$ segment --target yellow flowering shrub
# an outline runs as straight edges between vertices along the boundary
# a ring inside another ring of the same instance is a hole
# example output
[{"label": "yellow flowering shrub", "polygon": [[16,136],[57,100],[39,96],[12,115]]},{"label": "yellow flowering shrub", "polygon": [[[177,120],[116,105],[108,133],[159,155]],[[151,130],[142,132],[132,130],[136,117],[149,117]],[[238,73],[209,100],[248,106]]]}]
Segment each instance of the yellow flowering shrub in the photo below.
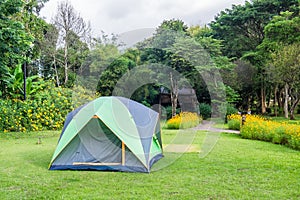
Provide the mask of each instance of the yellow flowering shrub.
[{"label": "yellow flowering shrub", "polygon": [[[232,114],[228,116],[227,117],[228,121],[228,125],[229,129],[234,130],[240,130],[242,123],[242,116],[239,114]],[[249,122],[256,122],[265,121],[268,120],[262,117],[263,116],[247,114],[246,117],[246,121]]]},{"label": "yellow flowering shrub", "polygon": [[21,132],[30,131],[53,130],[57,130],[62,129],[66,115],[75,107],[77,107],[91,100],[97,96],[96,93],[94,96],[90,91],[85,88],[78,86],[74,87],[72,90],[67,88],[57,87],[51,82],[47,82],[43,91],[41,91],[32,98],[25,101],[13,99],[1,100],[0,98],[0,132],[11,132],[16,131]]},{"label": "yellow flowering shrub", "polygon": [[180,128],[184,129],[194,127],[201,123],[202,119],[198,114],[189,112],[181,112],[167,121],[166,124],[168,129],[180,129]]},{"label": "yellow flowering shrub", "polygon": [[[271,142],[276,144],[280,144],[288,146],[292,148],[300,150],[300,125],[294,124],[289,124],[285,122],[276,122],[262,117],[257,115],[246,115],[246,120],[243,126],[240,125],[241,129],[240,128],[242,138],[259,140]],[[241,124],[241,116],[236,114],[228,117],[229,122],[233,120],[239,121]]]},{"label": "yellow flowering shrub", "polygon": [[64,88],[46,88],[43,92],[39,93],[34,99],[29,99],[25,101],[13,99],[14,100],[0,100],[0,131],[7,132],[21,132],[30,131],[53,130],[57,130],[62,128],[66,116],[68,112],[72,111],[72,94],[71,90]]}]

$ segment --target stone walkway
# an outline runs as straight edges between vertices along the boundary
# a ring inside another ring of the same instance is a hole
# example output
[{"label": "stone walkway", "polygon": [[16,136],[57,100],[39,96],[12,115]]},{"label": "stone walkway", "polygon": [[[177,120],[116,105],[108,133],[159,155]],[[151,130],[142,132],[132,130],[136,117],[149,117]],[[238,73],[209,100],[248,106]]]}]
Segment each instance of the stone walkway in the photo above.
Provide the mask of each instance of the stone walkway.
[{"label": "stone walkway", "polygon": [[218,128],[213,127],[213,125],[216,123],[212,121],[203,120],[202,123],[197,126],[198,127],[190,128],[193,130],[203,130],[213,132],[218,132],[231,133],[240,134],[240,131],[235,130],[231,130]]},{"label": "stone walkway", "polygon": [[[163,146],[164,152],[176,153],[193,152],[200,152],[201,147],[200,144],[166,144]],[[212,121],[203,120],[202,123],[197,126],[198,127],[191,128],[191,130],[200,130],[212,132],[218,132],[229,133],[240,134],[240,131],[217,128],[216,128],[212,126],[216,123]]]}]

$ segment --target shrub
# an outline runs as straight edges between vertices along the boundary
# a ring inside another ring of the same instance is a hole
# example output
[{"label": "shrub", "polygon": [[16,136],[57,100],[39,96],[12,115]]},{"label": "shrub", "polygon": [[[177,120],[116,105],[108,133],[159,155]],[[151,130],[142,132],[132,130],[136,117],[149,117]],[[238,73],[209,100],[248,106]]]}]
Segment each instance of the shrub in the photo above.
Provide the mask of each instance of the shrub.
[{"label": "shrub", "polygon": [[231,104],[227,104],[226,111],[226,118],[227,120],[227,116],[234,114],[237,114],[238,112],[238,110]]},{"label": "shrub", "polygon": [[199,105],[200,115],[201,115],[203,119],[207,119],[211,117],[211,111],[212,113],[211,109],[212,110],[210,105],[205,103],[200,103]]},{"label": "shrub", "polygon": [[62,129],[63,123],[68,112],[72,111],[72,93],[70,89],[60,88],[53,87],[49,85],[45,90],[37,94],[33,100],[29,100],[23,101],[14,99],[12,100],[0,100],[0,131],[8,132],[9,131],[23,131],[21,132],[29,131],[52,130]]},{"label": "shrub", "polygon": [[184,129],[194,127],[201,123],[202,119],[202,118],[197,115],[199,114],[188,112],[182,112],[180,113],[168,120],[166,124],[168,129]]},{"label": "shrub", "polygon": [[295,124],[290,124],[279,122],[272,121],[257,115],[247,115],[246,120],[243,126],[241,126],[241,116],[237,114],[232,115],[228,116],[228,123],[230,130],[234,127],[241,127],[241,137],[248,139],[260,140],[288,146],[289,147],[300,150],[300,126]]},{"label": "shrub", "polygon": [[71,93],[73,94],[69,95],[72,99],[73,107],[77,108],[78,107],[83,105],[95,99],[100,96],[99,93],[95,93],[94,91],[80,85],[75,85],[72,89]]},{"label": "shrub", "polygon": [[241,119],[242,121],[241,115],[237,114],[230,114],[232,115],[228,115],[226,118],[228,122],[228,128],[232,130],[240,130],[241,124]]},{"label": "shrub", "polygon": [[241,122],[242,121],[234,119],[229,121],[228,122],[228,128],[232,130],[240,130]]},{"label": "shrub", "polygon": [[81,86],[74,86],[73,89],[57,87],[51,82],[46,82],[44,90],[39,92],[35,94],[33,99],[29,99],[25,101],[17,100],[16,99],[10,100],[0,100],[0,131],[8,132],[9,131],[29,131],[52,130],[58,130],[62,128],[66,115],[74,108],[82,105],[96,98],[98,94],[93,93],[92,91],[85,88]]},{"label": "shrub", "polygon": [[[165,107],[166,116],[163,117],[167,117],[165,118],[168,119],[172,118],[172,106],[169,106]],[[176,110],[176,114],[179,114],[180,113],[180,109],[178,107]]]}]

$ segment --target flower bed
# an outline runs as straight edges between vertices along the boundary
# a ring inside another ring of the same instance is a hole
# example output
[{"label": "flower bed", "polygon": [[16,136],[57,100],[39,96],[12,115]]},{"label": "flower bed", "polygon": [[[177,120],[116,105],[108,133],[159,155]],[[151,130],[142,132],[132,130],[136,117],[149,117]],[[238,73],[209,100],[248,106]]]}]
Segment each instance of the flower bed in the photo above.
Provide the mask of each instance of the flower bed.
[{"label": "flower bed", "polygon": [[72,109],[72,94],[70,90],[63,88],[49,88],[43,92],[38,95],[34,100],[27,100],[25,101],[13,99],[14,100],[0,100],[0,131],[7,132],[18,131],[22,132],[29,131],[54,130],[58,130],[62,128],[66,116]]},{"label": "flower bed", "polygon": [[194,127],[201,123],[202,119],[200,116],[195,113],[187,112],[182,112],[180,113],[168,120],[166,124],[168,129],[184,129]]},{"label": "flower bed", "polygon": [[300,150],[300,125],[289,124],[281,122],[275,122],[256,115],[247,115],[246,120],[243,126],[241,126],[241,116],[235,114],[228,117],[229,122],[228,122],[240,127],[241,135],[242,138],[271,142],[275,144],[280,144],[288,146],[292,148]]}]

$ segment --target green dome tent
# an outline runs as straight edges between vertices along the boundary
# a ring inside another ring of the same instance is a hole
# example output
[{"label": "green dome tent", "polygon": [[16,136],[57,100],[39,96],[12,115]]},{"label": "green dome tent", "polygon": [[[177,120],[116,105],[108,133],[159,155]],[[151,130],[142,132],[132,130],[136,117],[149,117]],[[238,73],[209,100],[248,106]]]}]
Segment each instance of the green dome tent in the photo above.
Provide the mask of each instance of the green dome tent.
[{"label": "green dome tent", "polygon": [[99,170],[118,171],[141,172],[150,172],[151,166],[162,157],[162,144],[160,132],[160,122],[158,113],[139,103],[129,99],[121,97],[101,97],[70,112],[67,117],[55,151],[52,158],[49,169],[52,170],[62,170],[66,169],[75,170]]}]

